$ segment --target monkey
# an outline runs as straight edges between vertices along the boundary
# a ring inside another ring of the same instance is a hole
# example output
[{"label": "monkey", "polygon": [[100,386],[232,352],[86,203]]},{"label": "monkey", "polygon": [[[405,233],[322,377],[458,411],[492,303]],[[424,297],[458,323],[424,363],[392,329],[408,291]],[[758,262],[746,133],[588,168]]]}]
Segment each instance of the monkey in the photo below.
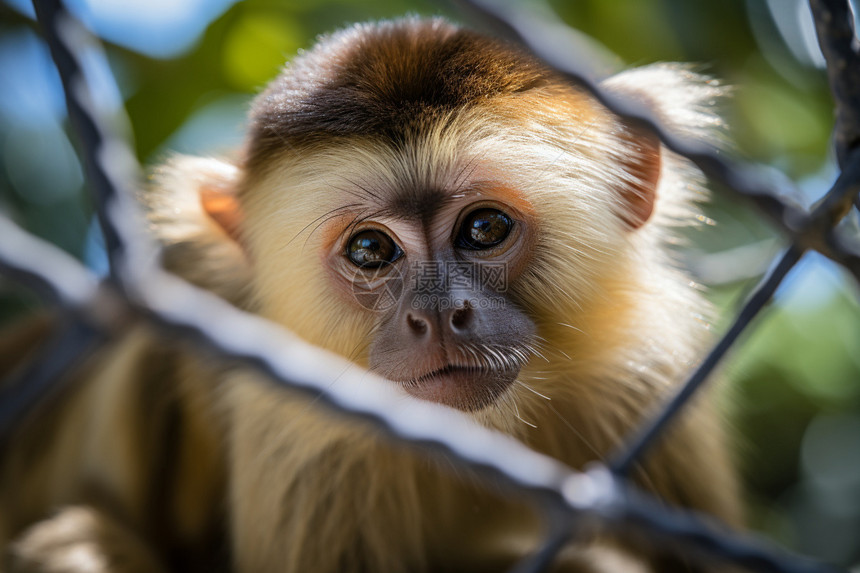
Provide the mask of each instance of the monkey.
[{"label": "monkey", "polygon": [[[405,396],[460,410],[482,426],[504,432],[576,469],[604,459],[681,383],[709,342],[708,304],[676,260],[677,228],[697,223],[696,205],[706,197],[701,174],[647,131],[613,114],[585,91],[516,46],[440,19],[406,18],[351,26],[320,39],[313,48],[293,59],[251,105],[246,143],[233,159],[175,156],[156,169],[138,195],[167,269],[200,286],[386,379]],[[366,422],[355,422],[262,382],[254,372],[218,362],[142,323],[121,332],[77,369],[62,399],[45,403],[17,429],[0,458],[0,541],[6,571],[184,571],[299,572],[502,571],[538,547],[543,525],[525,503],[388,439]],[[634,472],[636,483],[670,505],[705,512],[736,528],[743,524],[740,496],[723,417],[707,396],[691,405]],[[645,102],[669,129],[684,136],[713,139],[721,124],[712,107],[724,88],[682,65],[656,64],[619,73],[601,82],[601,89]],[[692,571],[661,553],[599,535],[565,547],[553,571]],[[43,316],[0,340],[1,376],[15,371],[55,322]]]}]

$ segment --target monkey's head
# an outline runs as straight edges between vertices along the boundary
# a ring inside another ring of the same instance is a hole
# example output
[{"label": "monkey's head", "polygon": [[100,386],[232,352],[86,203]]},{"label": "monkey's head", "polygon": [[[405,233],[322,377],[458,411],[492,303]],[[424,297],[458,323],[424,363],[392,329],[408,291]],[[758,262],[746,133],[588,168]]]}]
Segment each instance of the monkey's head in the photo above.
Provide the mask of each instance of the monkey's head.
[{"label": "monkey's head", "polygon": [[600,314],[630,306],[629,273],[652,237],[648,232],[661,172],[661,148],[654,137],[631,128],[575,87],[513,47],[437,20],[410,19],[356,26],[323,39],[314,49],[296,58],[254,103],[244,159],[235,167],[214,160],[178,159],[159,176],[160,188],[193,186],[207,216],[207,230],[179,240],[167,257],[184,275],[286,326],[313,343],[335,351],[397,383],[413,395],[470,411],[484,409],[510,394],[515,385],[538,384],[540,371],[553,371],[555,360],[588,362],[590,349],[573,340],[590,339],[595,348],[620,319],[606,320]]}]

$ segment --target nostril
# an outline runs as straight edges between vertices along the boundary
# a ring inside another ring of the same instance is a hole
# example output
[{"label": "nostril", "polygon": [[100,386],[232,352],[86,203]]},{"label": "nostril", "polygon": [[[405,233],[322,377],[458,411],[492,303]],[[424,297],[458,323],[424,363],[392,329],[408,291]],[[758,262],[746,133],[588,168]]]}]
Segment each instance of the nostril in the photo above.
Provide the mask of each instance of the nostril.
[{"label": "nostril", "polygon": [[418,335],[424,335],[427,331],[427,323],[424,319],[408,314],[406,318],[408,325],[413,332]]},{"label": "nostril", "polygon": [[471,320],[472,310],[467,301],[462,308],[458,308],[452,313],[450,321],[452,327],[456,330],[463,330],[467,328]]}]

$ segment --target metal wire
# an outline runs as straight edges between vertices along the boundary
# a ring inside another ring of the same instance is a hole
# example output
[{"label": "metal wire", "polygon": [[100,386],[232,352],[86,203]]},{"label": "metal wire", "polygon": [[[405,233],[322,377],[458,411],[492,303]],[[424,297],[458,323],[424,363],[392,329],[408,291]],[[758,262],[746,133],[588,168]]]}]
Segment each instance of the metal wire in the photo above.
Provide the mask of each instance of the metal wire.
[{"label": "metal wire", "polygon": [[[137,224],[129,192],[137,169],[127,144],[114,134],[93,106],[88,84],[80,66],[80,52],[88,35],[57,0],[35,0],[38,17],[63,80],[70,117],[78,132],[111,262],[111,280],[101,287],[76,262],[0,217],[0,272],[40,292],[47,300],[70,310],[71,323],[53,345],[47,346],[27,375],[40,383],[27,391],[24,384],[11,384],[0,398],[0,442],[44,395],[51,393],[79,355],[129,320],[144,320],[192,338],[227,359],[238,360],[265,374],[271,383],[319,397],[321,402],[351,416],[369,419],[396,438],[430,451],[529,498],[554,522],[541,549],[517,566],[517,573],[544,571],[585,518],[618,527],[629,527],[676,547],[695,560],[718,560],[762,571],[789,573],[836,571],[831,567],[797,557],[754,536],[731,532],[704,516],[668,508],[631,485],[624,476],[699,387],[723,355],[769,299],[776,287],[806,250],[814,249],[839,262],[860,280],[860,256],[832,230],[856,198],[860,177],[857,115],[860,111],[857,65],[847,73],[838,62],[857,63],[852,43],[845,40],[847,5],[843,0],[812,0],[840,116],[836,138],[844,173],[812,213],[784,201],[785,193],[761,183],[748,166],[730,162],[700,143],[682,140],[667,131],[640,104],[605,93],[580,65],[552,44],[551,25],[510,4],[501,5],[485,0],[463,0],[464,4],[518,40],[551,65],[593,93],[597,99],[621,115],[654,131],[667,147],[691,160],[729,192],[745,198],[760,208],[788,237],[792,245],[747,303],[735,323],[675,397],[640,429],[610,464],[579,473],[507,436],[479,427],[457,411],[395,395],[384,381],[366,373],[357,373],[348,361],[309,345],[261,318],[238,310],[212,295],[163,272],[152,263],[151,248]],[[334,379],[357,382],[332,385]]]},{"label": "metal wire", "polygon": [[[82,63],[84,50],[102,50],[100,46],[82,24],[67,11],[60,0],[34,0],[35,11],[61,79],[71,123],[80,143],[80,148],[104,241],[113,281],[118,285],[122,284],[121,270],[151,257],[152,246],[141,236],[141,226],[134,221],[131,187],[138,179],[139,171],[135,157],[125,142],[111,128],[111,122],[94,103],[96,99],[92,97]],[[150,253],[148,258],[142,251]]]},{"label": "metal wire", "polygon": [[836,113],[836,123],[834,129],[835,148],[840,167],[845,168],[849,165],[848,156],[851,150],[860,148],[860,44],[853,26],[854,22],[848,0],[810,0],[821,50],[827,62],[828,77],[835,101]]}]

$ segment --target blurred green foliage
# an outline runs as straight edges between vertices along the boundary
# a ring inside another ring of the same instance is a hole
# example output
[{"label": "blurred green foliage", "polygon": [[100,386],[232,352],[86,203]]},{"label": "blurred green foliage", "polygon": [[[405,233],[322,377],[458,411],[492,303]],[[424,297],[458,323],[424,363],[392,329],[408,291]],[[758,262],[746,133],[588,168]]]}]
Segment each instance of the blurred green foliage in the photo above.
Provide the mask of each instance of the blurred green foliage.
[{"label": "blurred green foliage", "polygon": [[[752,509],[751,522],[793,547],[844,565],[860,560],[860,313],[855,284],[818,257],[796,270],[768,313],[760,319],[735,350],[726,367],[739,439],[742,464]],[[797,37],[788,42],[776,22],[787,13],[804,9],[796,0],[578,0],[553,0],[550,5],[566,22],[595,38],[619,56],[618,64],[639,65],[659,61],[692,61],[733,88],[733,95],[724,108],[739,155],[780,170],[802,185],[800,200],[809,202],[822,193],[834,176],[827,149],[833,109],[822,70],[796,59]],[[250,98],[276,74],[283,63],[321,34],[351,22],[414,13],[461,17],[450,4],[402,0],[293,0],[244,0],[223,12],[188,51],[159,60],[117,45],[108,45],[108,59],[126,107],[141,162],[151,165],[171,150],[189,153],[227,153],[241,144],[244,115]],[[82,190],[82,171],[62,130],[66,123],[16,113],[26,98],[0,114],[0,207],[29,229],[98,268],[97,234],[91,231],[91,208]],[[750,207],[717,196],[706,215],[717,223],[691,234],[692,256],[704,269],[729,268],[703,275],[721,317],[715,329],[721,330],[765,266],[734,263],[742,253],[758,261],[773,253],[782,240]],[[0,4],[0,83],[19,81],[16,65],[35,40],[33,21],[8,5]],[[0,321],[34,306],[31,300],[0,280]],[[718,267],[719,254],[728,252],[730,264]],[[28,69],[45,63],[36,57]]]}]

